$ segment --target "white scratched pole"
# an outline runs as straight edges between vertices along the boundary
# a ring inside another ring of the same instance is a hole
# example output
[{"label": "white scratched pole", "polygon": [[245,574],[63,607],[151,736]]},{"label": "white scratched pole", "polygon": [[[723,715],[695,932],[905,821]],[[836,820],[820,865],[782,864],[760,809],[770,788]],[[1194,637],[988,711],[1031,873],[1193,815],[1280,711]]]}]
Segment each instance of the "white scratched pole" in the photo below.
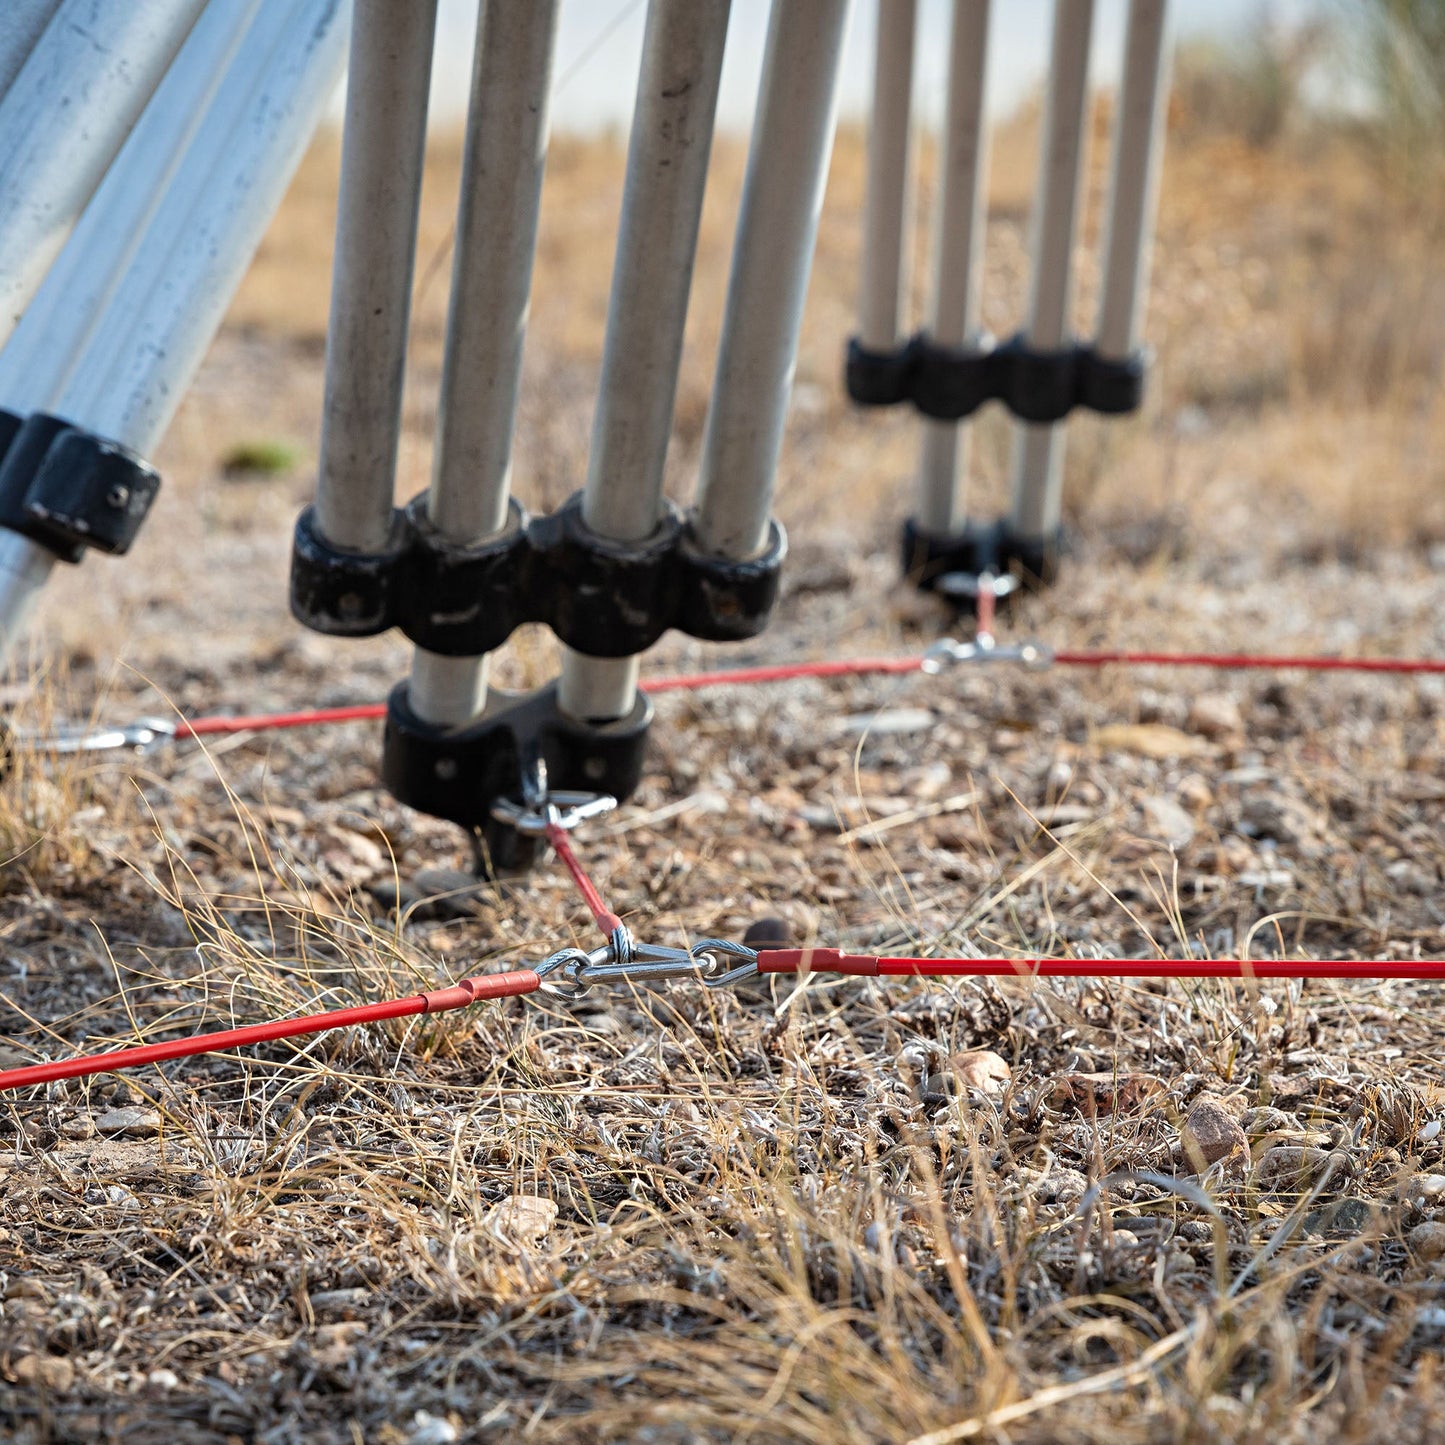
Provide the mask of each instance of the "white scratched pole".
[{"label": "white scratched pole", "polygon": [[437,0],[357,0],[349,63],[315,516],[319,534],[332,546],[361,553],[378,553],[388,545],[392,524],[396,465],[401,431],[405,368]]},{"label": "white scratched pole", "polygon": [[702,457],[693,531],[705,553],[741,560],[757,556],[766,544],[776,470],[790,398],[803,309],[834,132],[841,53],[849,12],[849,0],[773,0],[757,114],[751,140]]},{"label": "white scratched pole", "polygon": [[[947,103],[941,146],[939,188],[933,242],[933,283],[926,332],[937,343],[957,347],[977,338],[979,331],[979,291],[986,232],[986,196],[988,164],[986,110],[986,66],[991,0],[954,0],[950,37]],[[965,522],[967,468],[971,433],[968,421],[950,422],[924,418],[918,477],[918,522],[924,532],[944,537],[957,533]]]},{"label": "white scratched pole", "polygon": [[[610,298],[602,370],[583,505],[583,521],[597,535],[623,541],[644,541],[659,523],[664,475],[731,0],[652,0],[647,17]],[[561,709],[580,720],[626,716],[634,704],[639,659],[590,658],[565,649],[559,692]]]},{"label": "white scratched pole", "polygon": [[903,334],[907,289],[907,222],[911,184],[910,124],[916,29],[916,0],[877,0],[873,103],[869,133],[858,338],[864,348],[882,353],[895,349]]},{"label": "white scratched pole", "polygon": [[1126,360],[1141,343],[1167,111],[1169,56],[1169,0],[1131,0],[1126,33],[1123,75],[1114,127],[1112,187],[1104,253],[1104,276],[1095,346],[1103,359]]},{"label": "white scratched pole", "polygon": [[[1038,350],[1062,349],[1069,344],[1077,222],[1081,205],[1088,123],[1088,63],[1095,0],[1056,0],[1042,156],[1033,221],[1033,278],[1025,341]],[[1018,423],[1015,429],[1011,529],[1020,539],[1047,541],[1056,532],[1061,516],[1064,432],[1061,424]]]},{"label": "white scratched pole", "polygon": [[59,0],[6,0],[0,11],[0,98],[7,92],[58,7]]},{"label": "white scratched pole", "polygon": [[[179,405],[339,80],[345,56],[350,0],[264,0],[133,249],[135,258],[98,319],[52,408],[56,414],[144,455],[153,449]],[[54,562],[52,554],[14,533],[0,534],[0,649],[14,638]]]},{"label": "white scratched pole", "polygon": [[6,339],[202,9],[205,0],[148,0],[143,4],[116,4],[111,0],[63,0],[0,102],[0,341]]},{"label": "white scratched pole", "polygon": [[0,406],[18,415],[54,410],[66,382],[86,350],[88,341],[121,286],[136,294],[134,267],[142,240],[155,244],[148,227],[207,114],[212,100],[248,35],[262,0],[207,6],[164,76],[0,354]]},{"label": "white scratched pole", "polygon": [[[511,475],[513,437],[546,152],[558,0],[488,0],[481,8],[469,107],[433,474],[427,503],[429,520],[447,540],[466,545],[497,534],[506,524]],[[447,657],[417,648],[409,685],[409,703],[421,719],[439,725],[464,725],[480,713],[486,701],[486,657]]]}]

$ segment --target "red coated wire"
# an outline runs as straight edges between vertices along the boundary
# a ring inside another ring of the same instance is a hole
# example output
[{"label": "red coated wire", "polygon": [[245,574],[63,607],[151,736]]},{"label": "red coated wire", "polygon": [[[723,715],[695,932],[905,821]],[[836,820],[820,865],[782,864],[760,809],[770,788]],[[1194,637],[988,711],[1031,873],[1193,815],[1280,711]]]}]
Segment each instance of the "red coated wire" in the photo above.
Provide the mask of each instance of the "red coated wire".
[{"label": "red coated wire", "polygon": [[[1392,658],[1339,658],[1326,656],[1148,652],[1120,650],[1064,650],[1052,654],[1052,661],[1059,666],[1098,667],[1111,665],[1213,668],[1217,670],[1295,670],[1387,674],[1445,674],[1445,660]],[[759,685],[799,679],[908,674],[921,670],[925,659],[921,656],[825,660],[656,677],[641,681],[641,691],[656,694],[729,685]],[[179,722],[176,736],[200,736],[283,729],[334,723],[383,719],[387,712],[386,704],[365,704],[346,707],[237,717],[213,716]]]},{"label": "red coated wire", "polygon": [[1191,979],[1368,979],[1445,980],[1445,960],[1370,961],[1366,960],[1248,960],[1234,959],[1158,960],[1007,958],[941,959],[850,954],[834,948],[760,950],[757,961],[759,973],[819,972],[872,977],[895,976],[933,977],[954,976]]},{"label": "red coated wire", "polygon": [[577,886],[597,926],[608,938],[623,926],[618,915],[606,907],[598,891],[575,854],[566,830],[556,824],[547,824],[546,836]]},{"label": "red coated wire", "polygon": [[121,1049],[105,1053],[43,1063],[0,1072],[0,1092],[65,1079],[88,1076],[182,1057],[218,1052],[285,1038],[322,1033],[335,1029],[396,1018],[455,1010],[482,1000],[525,994],[539,988],[542,979],[531,968],[472,977],[449,986],[402,998]]}]

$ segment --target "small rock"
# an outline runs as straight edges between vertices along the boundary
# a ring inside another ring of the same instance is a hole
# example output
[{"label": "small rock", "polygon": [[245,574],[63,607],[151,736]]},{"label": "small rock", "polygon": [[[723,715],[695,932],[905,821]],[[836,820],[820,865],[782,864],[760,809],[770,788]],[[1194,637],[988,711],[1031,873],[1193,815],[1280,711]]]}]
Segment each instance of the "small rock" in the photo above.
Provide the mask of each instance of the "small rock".
[{"label": "small rock", "polygon": [[354,1354],[356,1341],[366,1334],[368,1326],[362,1321],[343,1321],[316,1326],[310,1352],[315,1364],[325,1369],[336,1370],[345,1366]]},{"label": "small rock", "polygon": [[102,1134],[113,1136],[117,1135],[136,1138],[150,1137],[158,1134],[161,1120],[159,1112],[154,1109],[136,1106],[111,1109],[95,1118],[95,1127]]},{"label": "small rock", "polygon": [[1191,772],[1183,777],[1176,787],[1175,796],[1178,803],[1192,813],[1202,813],[1215,803],[1214,795],[1207,780],[1200,774]]},{"label": "small rock", "polygon": [[68,1138],[75,1140],[85,1140],[95,1137],[97,1130],[94,1121],[88,1116],[79,1116],[65,1122],[61,1125],[60,1132]]},{"label": "small rock", "polygon": [[1223,693],[1204,693],[1196,697],[1191,704],[1186,725],[1191,732],[1213,740],[1240,735],[1244,732],[1244,720],[1237,702],[1231,695]]},{"label": "small rock", "polygon": [[1210,751],[1208,745],[1197,737],[1161,723],[1112,723],[1091,731],[1088,742],[1096,751],[1130,753],[1161,760],[1192,756]]},{"label": "small rock", "polygon": [[1421,1259],[1428,1262],[1445,1257],[1445,1222],[1427,1221],[1418,1225],[1409,1232],[1407,1241],[1412,1251]]},{"label": "small rock", "polygon": [[1430,1201],[1438,1200],[1445,1195],[1445,1175],[1434,1173],[1421,1173],[1412,1177],[1406,1185],[1403,1192],[1406,1197]]},{"label": "small rock", "polygon": [[1249,1156],[1248,1140],[1243,1129],[1228,1113],[1218,1099],[1204,1093],[1195,1100],[1180,1130],[1180,1141],[1183,1160],[1193,1174],[1202,1174],[1212,1165],[1221,1160],[1247,1161]]},{"label": "small rock", "polygon": [[460,1439],[460,1432],[457,1426],[445,1418],[434,1416],[424,1410],[419,1410],[413,1415],[407,1438],[408,1445],[450,1445]]},{"label": "small rock", "polygon": [[60,1393],[68,1391],[74,1383],[74,1367],[68,1359],[55,1356],[30,1354],[22,1356],[13,1363],[11,1374],[16,1384],[34,1386],[48,1391]]},{"label": "small rock", "polygon": [[1135,1108],[1163,1089],[1163,1084],[1156,1076],[1140,1073],[1101,1073],[1066,1074],[1056,1080],[1050,1088],[1048,1098],[1053,1108],[1085,1114],[1102,1114],[1126,1111]]},{"label": "small rock", "polygon": [[1327,1168],[1333,1167],[1335,1180],[1344,1180],[1351,1172],[1350,1160],[1342,1153],[1311,1146],[1277,1145],[1267,1149],[1257,1165],[1256,1182],[1261,1188],[1275,1190],[1302,1190],[1311,1187],[1325,1172]]},{"label": "small rock", "polygon": [[487,1228],[515,1245],[535,1248],[550,1230],[555,1222],[558,1211],[555,1202],[544,1197],[529,1195],[511,1195],[492,1207],[487,1216]]},{"label": "small rock", "polygon": [[1182,806],[1170,799],[1160,796],[1150,796],[1143,800],[1142,805],[1147,821],[1150,835],[1159,839],[1174,849],[1181,850],[1192,840],[1195,830],[1194,822]]},{"label": "small rock", "polygon": [[1036,1195],[1044,1202],[1052,1202],[1066,1206],[1076,1204],[1083,1196],[1088,1186],[1088,1180],[1082,1172],[1062,1166],[1055,1166],[1040,1178],[1035,1186]]},{"label": "small rock", "polygon": [[741,941],[744,946],[757,950],[780,949],[789,947],[791,943],[791,930],[787,920],[774,916],[767,916],[756,920],[748,927]]},{"label": "small rock", "polygon": [[1422,1143],[1431,1143],[1440,1135],[1442,1128],[1441,1120],[1436,1119],[1428,1122],[1420,1129],[1418,1137]]},{"label": "small rock", "polygon": [[1239,1122],[1244,1131],[1248,1136],[1256,1138],[1265,1135],[1298,1128],[1298,1124],[1294,1117],[1280,1109],[1269,1106],[1258,1106],[1244,1111]]},{"label": "small rock", "polygon": [[966,1087],[985,1094],[996,1095],[1001,1094],[1011,1080],[1011,1070],[1009,1064],[998,1054],[990,1050],[970,1050],[953,1055],[950,1061],[951,1067],[958,1080]]},{"label": "small rock", "polygon": [[181,1382],[179,1377],[174,1371],[164,1368],[160,1368],[150,1372],[147,1376],[147,1384],[151,1387],[160,1391],[169,1392],[179,1388]]}]

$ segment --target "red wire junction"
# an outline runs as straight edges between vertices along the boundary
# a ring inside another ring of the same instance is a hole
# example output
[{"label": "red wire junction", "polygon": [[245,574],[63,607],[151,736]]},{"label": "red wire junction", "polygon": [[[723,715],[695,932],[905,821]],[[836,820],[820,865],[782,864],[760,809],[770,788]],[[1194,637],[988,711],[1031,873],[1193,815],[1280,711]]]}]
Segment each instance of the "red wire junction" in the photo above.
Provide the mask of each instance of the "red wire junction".
[{"label": "red wire junction", "polygon": [[[481,1001],[532,993],[549,980],[577,988],[605,982],[633,983],[680,976],[717,988],[757,974],[820,973],[867,977],[1134,978],[1196,980],[1364,979],[1445,981],[1445,960],[1293,960],[1199,959],[1174,960],[882,957],[827,948],[754,950],[723,940],[705,940],[686,950],[639,945],[602,898],[576,854],[556,809],[545,809],[534,820],[575,883],[606,944],[596,950],[565,949],[532,968],[479,975],[448,986],[406,997],[0,1071],[0,1092],[349,1027],[464,1008]],[[1034,646],[996,648],[986,625],[975,644],[947,644],[915,657],[819,661],[656,678],[641,684],[651,693],[792,680],[936,671],[957,660],[1009,660],[1047,666],[1159,666],[1445,675],[1445,661],[1430,659],[1353,659],[1329,657],[1118,651],[1050,651]],[[384,718],[384,704],[240,717],[209,716],[151,729],[145,741],[171,736],[198,737]]]}]

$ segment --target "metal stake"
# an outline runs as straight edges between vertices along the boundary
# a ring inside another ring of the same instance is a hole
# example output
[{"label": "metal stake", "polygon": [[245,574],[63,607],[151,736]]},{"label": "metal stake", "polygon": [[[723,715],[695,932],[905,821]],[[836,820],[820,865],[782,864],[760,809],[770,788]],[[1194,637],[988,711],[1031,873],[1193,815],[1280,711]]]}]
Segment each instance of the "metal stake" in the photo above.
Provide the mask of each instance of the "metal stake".
[{"label": "metal stake", "polygon": [[[657,526],[731,0],[653,0],[649,8],[631,136],[598,399],[583,506],[583,521],[596,534],[622,541],[645,540]],[[559,694],[559,706],[578,719],[618,718],[631,711],[638,677],[638,658],[607,659],[587,657],[565,649]]]},{"label": "metal stake", "polygon": [[906,310],[907,284],[906,220],[909,208],[911,158],[910,121],[916,27],[916,0],[877,0],[873,106],[869,138],[858,340],[870,351],[892,351],[899,342],[906,325],[900,321]]},{"label": "metal stake", "polygon": [[1168,0],[1131,0],[1126,36],[1123,76],[1115,120],[1112,192],[1104,254],[1104,276],[1096,342],[1099,353],[1110,360],[1124,360],[1140,345],[1147,291],[1148,270],[1162,156],[1168,91]]},{"label": "metal stake", "polygon": [[[1038,350],[1062,349],[1069,344],[1075,241],[1084,173],[1088,120],[1088,63],[1095,0],[1056,0],[1051,54],[1049,91],[1044,123],[1044,142],[1033,221],[1033,281],[1026,340]],[[1057,530],[1061,512],[1064,431],[1061,425],[1020,423],[1015,430],[1011,527],[1017,537],[1046,543]]]},{"label": "metal stake", "polygon": [[756,121],[752,137],[703,450],[694,527],[701,547],[718,556],[740,559],[756,556],[765,545],[777,464],[791,391],[801,319],[833,137],[840,59],[850,0],[775,0],[771,14]]},{"label": "metal stake", "polygon": [[[940,160],[939,197],[935,219],[932,294],[927,326],[930,337],[943,345],[960,346],[978,338],[980,277],[986,236],[985,198],[987,181],[986,66],[991,0],[954,0],[949,55],[948,98]],[[966,516],[966,476],[971,433],[966,422],[942,422],[924,418],[918,478],[918,520],[924,531],[941,537],[960,531]]]},{"label": "metal stake", "polygon": [[0,342],[8,337],[47,269],[201,11],[205,0],[149,0],[143,4],[114,5],[105,0],[63,0],[0,103]]},{"label": "metal stake", "polygon": [[[479,21],[463,168],[434,467],[428,501],[428,517],[447,539],[463,544],[483,540],[504,528],[511,482],[512,442],[545,159],[558,0],[486,0]],[[409,688],[411,706],[422,719],[437,724],[466,724],[481,711],[486,699],[486,657],[445,657],[417,648]]]},{"label": "metal stake", "polygon": [[357,0],[350,54],[316,504],[317,530],[333,546],[365,553],[384,550],[391,532],[397,456],[401,431],[405,362],[426,135],[426,125],[437,0]]}]

